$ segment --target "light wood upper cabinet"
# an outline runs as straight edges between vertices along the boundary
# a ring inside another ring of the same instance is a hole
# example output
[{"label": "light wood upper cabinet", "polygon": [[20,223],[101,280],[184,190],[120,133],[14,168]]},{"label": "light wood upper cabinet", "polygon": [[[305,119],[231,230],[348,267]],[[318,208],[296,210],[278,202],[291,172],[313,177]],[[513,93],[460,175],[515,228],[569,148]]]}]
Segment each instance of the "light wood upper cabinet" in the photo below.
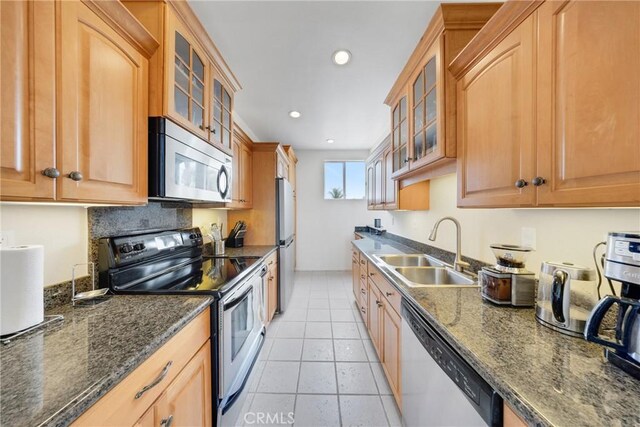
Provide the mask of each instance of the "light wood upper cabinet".
[{"label": "light wood upper cabinet", "polygon": [[537,191],[538,205],[640,205],[640,30],[640,3],[635,1],[599,2],[554,2],[548,1],[538,9],[538,53],[537,82],[538,86],[537,173],[533,175],[544,179]]},{"label": "light wood upper cabinet", "polygon": [[450,69],[458,78],[458,136],[459,144],[458,205],[463,207],[578,206],[640,206],[640,38],[640,4],[636,2],[514,1],[506,4],[451,64]]},{"label": "light wood upper cabinet", "polygon": [[210,88],[208,81],[208,76],[210,69],[207,58],[188,28],[174,13],[168,12],[167,17],[166,42],[166,75],[167,115],[180,124],[204,139],[208,139],[209,133],[207,129],[208,99],[207,95]]},{"label": "light wood upper cabinet", "polygon": [[232,142],[232,157],[233,161],[232,168],[232,202],[226,204],[227,207],[237,209],[248,209],[252,208],[253,185],[252,181],[253,177],[253,153],[252,151],[253,143],[245,133],[239,127],[235,127]]},{"label": "light wood upper cabinet", "polygon": [[276,173],[277,178],[284,178],[288,179],[289,175],[289,159],[287,155],[283,152],[278,152],[277,160]]},{"label": "light wood upper cabinet", "polygon": [[[526,185],[534,171],[534,134],[535,118],[534,95],[534,22],[532,16],[499,44],[481,61],[468,71],[458,83],[458,147],[459,151],[458,168],[458,206],[475,206],[489,204],[496,206],[532,206],[535,201],[535,194],[531,185]],[[519,188],[515,183],[520,180],[523,186]]]},{"label": "light wood upper cabinet", "polygon": [[393,210],[397,209],[408,210],[425,210],[429,208],[429,181],[424,180],[413,184],[403,184],[402,188],[397,180],[393,179],[393,168],[397,152],[393,150],[391,134],[381,142],[375,149],[367,161],[367,209]]},{"label": "light wood upper cabinet", "polygon": [[55,9],[53,1],[28,2],[24,1],[1,1],[0,6],[0,34],[2,42],[0,53],[0,96],[2,103],[0,110],[1,153],[0,162],[0,192],[3,200],[18,200],[23,199],[54,200],[56,180],[41,173],[48,168],[50,174],[58,173],[54,160],[55,100]]},{"label": "light wood upper cabinet", "polygon": [[213,77],[213,94],[210,99],[212,104],[211,111],[212,115],[209,124],[210,140],[229,149],[231,142],[231,138],[233,126],[232,117],[232,109],[233,96],[232,92],[222,83],[220,78]]},{"label": "light wood upper cabinet", "polygon": [[159,44],[119,2],[65,1],[25,1],[21,2],[2,2],[0,13],[2,24],[2,127],[2,200],[55,200],[69,202],[135,204],[147,202],[147,98],[148,60]]},{"label": "light wood upper cabinet", "polygon": [[57,146],[58,168],[62,176],[58,179],[58,199],[66,201],[125,202],[146,202],[147,188],[147,91],[148,59],[83,3],[74,1],[62,1],[60,5],[59,41],[58,132]]},{"label": "light wood upper cabinet", "polygon": [[[457,155],[456,134],[456,101],[455,78],[447,69],[448,65],[499,8],[502,3],[476,3],[472,4],[440,4],[424,33],[384,102],[391,107],[391,131],[393,136],[392,147],[394,153],[393,178],[407,185],[452,172],[455,168],[455,159]],[[406,108],[406,124],[403,124],[403,114]]]},{"label": "light wood upper cabinet", "polygon": [[199,20],[186,1],[161,1],[123,0],[125,5],[160,43],[161,47],[150,60],[149,111],[151,116],[164,116],[170,118],[183,127],[229,154],[232,152],[233,127],[233,96],[240,86]]}]

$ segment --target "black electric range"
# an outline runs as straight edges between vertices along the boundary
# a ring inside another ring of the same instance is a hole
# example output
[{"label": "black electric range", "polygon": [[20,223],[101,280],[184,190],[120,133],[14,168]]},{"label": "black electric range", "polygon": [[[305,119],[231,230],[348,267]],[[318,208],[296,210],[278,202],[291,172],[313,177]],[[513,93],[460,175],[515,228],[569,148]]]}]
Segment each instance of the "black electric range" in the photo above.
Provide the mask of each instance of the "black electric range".
[{"label": "black electric range", "polygon": [[260,257],[215,257],[203,256],[202,249],[203,240],[199,228],[165,231],[142,234],[104,238],[99,240],[99,277],[101,287],[108,287],[115,293],[140,294],[194,294],[205,293],[220,297],[257,268],[260,261]]}]

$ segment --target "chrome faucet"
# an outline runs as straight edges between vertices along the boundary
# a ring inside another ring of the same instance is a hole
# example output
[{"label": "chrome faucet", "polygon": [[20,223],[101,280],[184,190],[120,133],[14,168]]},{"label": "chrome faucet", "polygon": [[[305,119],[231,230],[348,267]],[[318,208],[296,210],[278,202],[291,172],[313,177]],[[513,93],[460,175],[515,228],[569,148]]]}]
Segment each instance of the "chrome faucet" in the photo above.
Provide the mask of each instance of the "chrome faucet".
[{"label": "chrome faucet", "polygon": [[470,264],[462,260],[461,255],[461,226],[458,220],[452,217],[447,216],[440,219],[436,222],[428,238],[431,241],[435,241],[437,233],[438,228],[441,222],[448,220],[452,221],[456,227],[456,257],[454,263],[454,269],[459,272],[463,272],[464,268],[469,268]]}]

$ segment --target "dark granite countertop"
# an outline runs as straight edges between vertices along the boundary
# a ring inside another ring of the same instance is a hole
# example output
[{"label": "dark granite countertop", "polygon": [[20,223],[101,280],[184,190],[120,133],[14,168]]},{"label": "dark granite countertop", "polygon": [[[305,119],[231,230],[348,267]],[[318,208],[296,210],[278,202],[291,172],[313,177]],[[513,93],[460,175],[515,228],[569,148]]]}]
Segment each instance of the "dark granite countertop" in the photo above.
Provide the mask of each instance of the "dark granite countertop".
[{"label": "dark granite countertop", "polygon": [[68,305],[47,311],[47,315],[64,314],[64,320],[46,327],[41,331],[17,338],[9,344],[0,346],[1,387],[0,392],[0,424],[9,426],[68,425],[144,361],[182,328],[210,305],[213,299],[207,296],[131,296],[119,295],[95,306],[74,307]]},{"label": "dark granite countertop", "polygon": [[[640,426],[640,382],[606,362],[603,356],[603,348],[595,344],[557,333],[537,323],[533,309],[498,307],[482,300],[477,288],[408,288],[381,266],[381,270],[408,300],[422,312],[425,318],[466,361],[531,425],[576,426]],[[417,253],[416,249],[403,245],[392,239],[360,232],[364,239],[353,242],[373,263],[372,254]],[[437,257],[438,253],[429,253]]]}]

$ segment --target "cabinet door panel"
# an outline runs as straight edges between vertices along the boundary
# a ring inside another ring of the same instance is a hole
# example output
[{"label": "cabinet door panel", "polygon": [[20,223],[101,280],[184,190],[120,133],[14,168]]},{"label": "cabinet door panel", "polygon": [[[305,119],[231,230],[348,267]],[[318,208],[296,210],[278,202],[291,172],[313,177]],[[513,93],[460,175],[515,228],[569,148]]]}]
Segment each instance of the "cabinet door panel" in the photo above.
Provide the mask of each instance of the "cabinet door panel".
[{"label": "cabinet door panel", "polygon": [[55,80],[55,24],[54,3],[50,1],[29,2],[23,1],[2,1],[0,5],[0,32],[2,43],[0,54],[0,98],[2,102],[0,109],[0,137],[1,141],[0,172],[0,192],[3,200],[20,199],[31,199],[50,200],[54,198],[55,180],[42,175],[43,169],[55,167],[54,158],[55,108],[54,100]]},{"label": "cabinet door panel", "polygon": [[[59,199],[104,202],[146,202],[147,186],[147,60],[87,7],[79,2],[61,2],[61,17],[59,111],[59,135],[57,148],[61,176],[58,180]],[[82,181],[73,181],[67,175],[76,170],[82,174]]]},{"label": "cabinet door panel", "polygon": [[366,181],[367,195],[367,203],[368,209],[372,209],[375,204],[375,193],[374,172],[374,168],[373,164],[367,164],[367,177]]},{"label": "cabinet door panel", "polygon": [[519,178],[529,180],[534,169],[534,75],[533,15],[531,16],[475,66],[457,84],[458,104],[458,156],[458,206],[532,206],[535,201],[535,189],[530,184],[521,189],[514,185]]},{"label": "cabinet door panel", "polygon": [[547,2],[539,9],[538,114],[538,175],[548,181],[538,188],[538,204],[640,204],[640,38],[640,3],[620,1],[610,2]]},{"label": "cabinet door panel", "polygon": [[245,207],[252,207],[253,187],[252,181],[253,171],[253,154],[250,148],[243,144],[241,147],[241,162],[242,166],[240,179],[242,187],[242,191],[241,193],[243,201]]},{"label": "cabinet door panel", "polygon": [[159,403],[161,415],[160,425],[164,425],[162,420],[168,420],[170,416],[175,426],[210,426],[212,414],[211,399],[211,354],[210,343],[208,340],[175,379],[167,388]]},{"label": "cabinet door panel", "polygon": [[374,182],[375,180],[374,189],[374,203],[376,207],[380,208],[384,202],[384,192],[385,184],[384,186],[383,161],[381,156],[374,162]]},{"label": "cabinet door panel", "polygon": [[387,302],[384,308],[383,331],[383,364],[386,375],[392,390],[400,407],[401,385],[400,387],[401,369],[400,363],[401,333],[401,318],[391,306]]},{"label": "cabinet door panel", "polygon": [[392,179],[391,176],[393,172],[393,155],[390,148],[384,152],[384,176],[385,184],[384,197],[384,201],[385,209],[391,210],[397,208],[397,202],[398,182]]},{"label": "cabinet door panel", "polygon": [[368,326],[370,337],[381,361],[384,361],[382,345],[381,322],[381,294],[373,282],[369,281],[368,284],[369,289],[368,300],[369,321]]}]

